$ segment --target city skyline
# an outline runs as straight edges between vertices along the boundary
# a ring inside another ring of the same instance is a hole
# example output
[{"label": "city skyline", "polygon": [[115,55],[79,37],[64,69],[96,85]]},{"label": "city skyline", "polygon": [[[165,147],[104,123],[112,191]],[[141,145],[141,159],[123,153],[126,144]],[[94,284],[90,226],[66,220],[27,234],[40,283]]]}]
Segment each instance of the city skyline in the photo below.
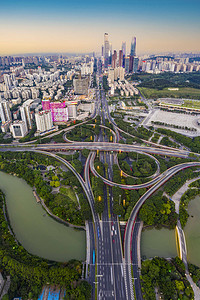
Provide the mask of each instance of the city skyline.
[{"label": "city skyline", "polygon": [[114,2],[104,0],[95,4],[89,0],[82,2],[78,0],[74,3],[67,3],[62,0],[56,2],[50,1],[32,1],[26,2],[23,0],[16,2],[10,0],[1,4],[0,21],[0,55],[8,55],[26,53],[39,53],[50,52],[63,53],[67,52],[72,53],[76,52],[83,53],[94,52],[99,52],[103,41],[103,36],[104,32],[108,32],[114,49],[119,50],[123,41],[127,42],[127,51],[130,51],[131,40],[133,36],[137,36],[137,54],[148,53],[175,52],[198,52],[200,48],[200,42],[197,38],[200,25],[200,21],[198,17],[198,13],[200,9],[200,4],[198,0],[193,0],[189,2],[185,0],[165,1],[152,0],[151,2],[143,0],[139,1],[136,0],[132,1],[126,0],[122,6],[118,0]]}]

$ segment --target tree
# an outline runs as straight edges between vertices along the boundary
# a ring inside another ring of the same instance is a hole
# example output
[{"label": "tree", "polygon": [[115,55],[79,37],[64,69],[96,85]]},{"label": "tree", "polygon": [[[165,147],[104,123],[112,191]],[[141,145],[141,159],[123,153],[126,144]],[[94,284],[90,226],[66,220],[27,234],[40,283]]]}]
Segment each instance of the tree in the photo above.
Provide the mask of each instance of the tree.
[{"label": "tree", "polygon": [[59,181],[55,181],[54,184],[55,187],[59,187],[60,186],[60,182]]},{"label": "tree", "polygon": [[181,281],[175,280],[176,287],[179,291],[183,291],[185,288],[184,283]]}]

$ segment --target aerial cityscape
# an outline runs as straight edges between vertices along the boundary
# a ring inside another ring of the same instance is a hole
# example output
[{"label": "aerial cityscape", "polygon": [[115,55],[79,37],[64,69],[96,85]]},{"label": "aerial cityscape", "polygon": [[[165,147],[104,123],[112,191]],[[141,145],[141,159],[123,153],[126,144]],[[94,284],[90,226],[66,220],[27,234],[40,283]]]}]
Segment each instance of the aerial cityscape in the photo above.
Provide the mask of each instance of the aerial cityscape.
[{"label": "aerial cityscape", "polygon": [[196,0],[140,1],[113,2],[105,1],[94,3],[89,0],[72,2],[47,0],[30,2],[10,0],[1,4],[0,19],[0,299],[75,300],[200,300],[200,114],[200,63],[199,20],[200,2]]}]

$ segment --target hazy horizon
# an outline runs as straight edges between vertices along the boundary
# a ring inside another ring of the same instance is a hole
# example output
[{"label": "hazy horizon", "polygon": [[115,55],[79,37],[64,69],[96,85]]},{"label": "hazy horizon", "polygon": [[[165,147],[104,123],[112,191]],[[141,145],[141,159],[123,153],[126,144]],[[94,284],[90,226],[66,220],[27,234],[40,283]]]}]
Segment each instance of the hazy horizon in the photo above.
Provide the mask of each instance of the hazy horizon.
[{"label": "hazy horizon", "polygon": [[88,0],[84,1],[78,0],[74,3],[61,0],[54,2],[53,0],[45,1],[36,0],[27,2],[24,0],[15,1],[11,0],[1,3],[0,20],[0,55],[14,55],[32,53],[83,53],[100,52],[103,39],[104,32],[109,32],[109,40],[112,44],[112,49],[120,49],[122,41],[126,41],[127,45],[127,52],[130,52],[130,43],[133,35],[137,37],[137,54],[157,54],[169,52],[200,52],[200,46],[199,33],[200,23],[199,15],[200,7],[200,1],[196,0],[186,1],[188,0],[163,0],[162,2],[158,0],[127,0],[122,3],[118,0],[95,2]]},{"label": "hazy horizon", "polygon": [[[17,53],[13,53],[1,55],[0,56],[11,56],[16,57],[40,56],[51,56],[55,55],[60,56],[58,55],[68,56],[91,55],[92,57],[93,53],[94,52],[95,52],[96,55],[100,55],[100,51],[99,53],[94,51],[93,52],[53,52],[37,52]],[[172,52],[171,51],[164,53],[166,52],[154,53],[156,52],[148,53],[141,53],[137,55],[140,56],[166,56],[183,54],[200,55],[200,51],[195,51],[197,52],[191,51],[186,51],[188,52],[182,51],[176,51]]]}]

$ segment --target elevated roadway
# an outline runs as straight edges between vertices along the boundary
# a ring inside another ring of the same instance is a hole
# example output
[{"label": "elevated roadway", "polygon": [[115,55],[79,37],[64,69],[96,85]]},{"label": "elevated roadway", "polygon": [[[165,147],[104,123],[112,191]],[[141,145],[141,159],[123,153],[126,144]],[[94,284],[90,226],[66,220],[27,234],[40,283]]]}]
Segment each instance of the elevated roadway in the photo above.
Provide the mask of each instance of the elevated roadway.
[{"label": "elevated roadway", "polygon": [[137,189],[146,188],[151,186],[157,182],[164,176],[165,176],[165,172],[159,175],[155,178],[152,180],[148,182],[136,185],[126,185],[118,183],[116,183],[100,175],[96,170],[94,166],[94,161],[96,154],[97,153],[93,152],[90,162],[90,167],[93,174],[94,175],[97,177],[101,178],[104,183],[110,186],[117,187],[124,189],[132,190],[133,189]]},{"label": "elevated roadway", "polygon": [[[162,149],[144,146],[129,145],[117,143],[103,142],[74,142],[69,144],[65,143],[50,144],[46,144],[40,145],[42,144],[28,146],[35,150],[37,149],[40,150],[54,151],[65,150],[80,150],[87,149],[91,151],[111,151],[120,152],[118,151],[127,152],[132,152],[137,151],[160,155],[177,157],[186,158],[188,157],[189,153],[188,151],[180,150],[174,150]],[[0,146],[3,147],[10,147],[8,148],[16,147],[20,148],[21,147],[25,147],[25,145],[24,144],[16,145],[18,146],[14,145],[7,144],[5,145],[1,144]]]}]

